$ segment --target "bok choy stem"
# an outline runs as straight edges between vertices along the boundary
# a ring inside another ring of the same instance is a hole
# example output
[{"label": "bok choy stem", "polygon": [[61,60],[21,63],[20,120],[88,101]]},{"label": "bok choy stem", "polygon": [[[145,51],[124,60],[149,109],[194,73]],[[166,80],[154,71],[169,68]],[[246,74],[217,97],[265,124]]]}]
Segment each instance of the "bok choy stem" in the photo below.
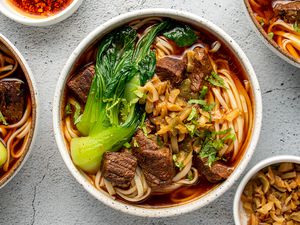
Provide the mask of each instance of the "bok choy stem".
[{"label": "bok choy stem", "polygon": [[155,53],[150,49],[153,42],[158,33],[169,26],[169,22],[165,21],[152,27],[136,44],[137,36],[136,31],[129,26],[113,32],[105,37],[99,47],[96,60],[95,75],[90,90],[85,108],[80,120],[77,124],[78,129],[84,137],[73,138],[71,141],[71,154],[74,164],[84,171],[94,174],[99,170],[103,154],[107,151],[116,151],[131,138],[139,125],[142,113],[137,103],[138,99],[135,92],[140,85],[142,85],[154,75],[156,62]]}]

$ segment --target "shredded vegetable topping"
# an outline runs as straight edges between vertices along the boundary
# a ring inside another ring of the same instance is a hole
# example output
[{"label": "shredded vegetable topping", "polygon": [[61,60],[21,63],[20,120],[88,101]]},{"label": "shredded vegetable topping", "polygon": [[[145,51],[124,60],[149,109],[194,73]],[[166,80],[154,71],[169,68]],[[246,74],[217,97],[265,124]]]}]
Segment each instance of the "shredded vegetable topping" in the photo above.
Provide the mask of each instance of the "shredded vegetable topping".
[{"label": "shredded vegetable topping", "polygon": [[248,224],[251,225],[267,224],[280,225],[295,225],[300,223],[300,167],[298,164],[290,163],[281,163],[281,164],[270,166],[259,172],[246,186],[241,199],[245,210],[249,216]]}]

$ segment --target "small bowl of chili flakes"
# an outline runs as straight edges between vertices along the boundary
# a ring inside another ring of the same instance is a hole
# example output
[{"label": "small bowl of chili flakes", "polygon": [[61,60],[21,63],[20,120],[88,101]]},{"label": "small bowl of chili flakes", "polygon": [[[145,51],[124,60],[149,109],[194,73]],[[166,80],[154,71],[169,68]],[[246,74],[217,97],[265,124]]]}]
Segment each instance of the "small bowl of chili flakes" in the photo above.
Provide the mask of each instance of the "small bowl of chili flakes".
[{"label": "small bowl of chili flakes", "polygon": [[83,0],[0,0],[0,12],[9,18],[15,21],[26,25],[33,26],[47,26],[55,24],[64,20],[73,14],[78,8],[81,4]]}]

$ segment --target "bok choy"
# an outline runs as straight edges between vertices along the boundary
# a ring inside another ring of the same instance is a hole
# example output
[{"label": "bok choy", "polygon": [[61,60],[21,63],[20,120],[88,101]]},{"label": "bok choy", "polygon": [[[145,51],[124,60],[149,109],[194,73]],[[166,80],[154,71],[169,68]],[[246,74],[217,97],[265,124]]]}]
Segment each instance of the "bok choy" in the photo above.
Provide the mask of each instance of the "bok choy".
[{"label": "bok choy", "polygon": [[151,50],[151,46],[157,34],[169,26],[169,22],[165,21],[151,27],[147,33],[137,41],[137,33],[132,27],[126,27],[111,33],[104,38],[99,47],[96,60],[95,71],[95,76],[92,83],[85,108],[80,120],[76,125],[78,129],[84,137],[73,138],[71,141],[71,155],[74,163],[81,169],[89,173],[95,173],[99,170],[103,153],[107,151],[116,151],[131,138],[139,125],[142,113],[137,103],[139,99],[135,93],[140,85],[142,85],[154,75],[156,62],[155,53]]}]

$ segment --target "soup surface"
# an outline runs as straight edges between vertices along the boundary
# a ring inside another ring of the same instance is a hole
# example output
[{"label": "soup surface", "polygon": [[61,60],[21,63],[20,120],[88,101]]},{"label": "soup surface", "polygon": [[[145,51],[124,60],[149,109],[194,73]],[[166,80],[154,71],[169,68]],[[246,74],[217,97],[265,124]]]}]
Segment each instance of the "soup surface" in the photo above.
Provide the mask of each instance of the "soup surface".
[{"label": "soup surface", "polygon": [[168,19],[155,17],[134,21],[111,32],[85,51],[78,59],[69,77],[65,90],[64,106],[62,110],[62,129],[67,147],[74,163],[86,178],[100,191],[118,200],[146,207],[163,207],[186,203],[200,197],[228,178],[241,158],[250,138],[254,119],[250,85],[241,66],[229,49],[213,36],[204,31],[195,29],[189,25]]}]

